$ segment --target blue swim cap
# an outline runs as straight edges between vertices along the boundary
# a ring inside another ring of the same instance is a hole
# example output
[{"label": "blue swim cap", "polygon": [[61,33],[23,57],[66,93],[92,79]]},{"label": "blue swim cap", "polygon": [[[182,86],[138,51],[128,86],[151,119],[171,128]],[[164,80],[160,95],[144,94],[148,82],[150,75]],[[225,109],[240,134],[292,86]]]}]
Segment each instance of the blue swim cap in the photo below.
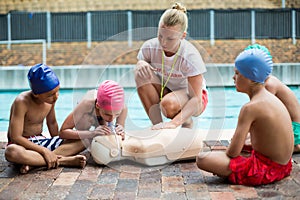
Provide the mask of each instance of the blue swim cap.
[{"label": "blue swim cap", "polygon": [[54,72],[47,66],[43,64],[38,64],[30,68],[27,76],[29,81],[30,87],[32,90],[34,94],[40,94],[48,92],[52,90],[58,86],[60,84],[58,79]]},{"label": "blue swim cap", "polygon": [[262,83],[264,83],[265,80],[269,75],[272,72],[273,66],[272,58],[267,54],[264,50],[256,48],[252,48],[254,49],[249,49],[245,50],[239,54],[235,60],[235,66],[240,73],[247,78],[255,82]]}]

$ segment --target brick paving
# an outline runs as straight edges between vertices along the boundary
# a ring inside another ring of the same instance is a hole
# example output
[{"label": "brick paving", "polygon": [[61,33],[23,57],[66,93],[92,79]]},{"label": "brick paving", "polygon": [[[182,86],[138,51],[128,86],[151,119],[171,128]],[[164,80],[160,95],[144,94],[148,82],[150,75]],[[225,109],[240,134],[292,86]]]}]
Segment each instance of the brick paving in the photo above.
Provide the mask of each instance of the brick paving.
[{"label": "brick paving", "polygon": [[[87,47],[86,42],[69,42],[65,43],[61,42],[52,43],[50,49],[47,49],[47,65],[55,67],[56,66],[89,65],[119,65],[136,64],[137,60],[136,56],[140,47],[144,41],[133,41],[131,47],[129,47],[127,41],[104,41],[102,42],[93,42],[91,48]],[[214,45],[211,45],[209,40],[194,40],[190,40],[199,51],[205,63],[213,63],[217,65],[219,63],[233,63],[237,55],[246,47],[251,43],[251,39],[238,40],[240,39],[224,40],[216,40]],[[0,45],[0,66],[31,66],[37,63],[41,62],[42,57],[41,44],[14,44],[10,50],[7,49],[7,45]],[[261,40],[257,39],[256,42],[267,47],[271,53],[274,63],[300,63],[300,41],[293,45],[291,39],[265,39]]]},{"label": "brick paving", "polygon": [[[46,170],[43,168],[35,169],[24,175],[19,174],[18,169],[15,165],[7,162],[4,157],[4,150],[5,142],[2,142],[0,152],[0,199],[6,200],[11,199],[54,199],[58,200],[63,199],[77,200],[82,199],[102,199],[143,200],[168,199],[172,200],[199,199],[224,199],[228,200],[235,199],[299,199],[300,193],[300,154],[293,154],[293,170],[291,176],[273,184],[256,187],[250,187],[230,184],[223,179],[206,172],[198,169],[194,160],[182,161],[176,162],[169,165],[158,167],[146,167],[127,161],[106,166],[99,165],[94,162],[88,152],[82,152],[88,157],[88,165],[83,169],[60,167],[56,169]],[[213,148],[219,150],[226,149],[220,145],[225,141],[220,141],[219,148]]]}]

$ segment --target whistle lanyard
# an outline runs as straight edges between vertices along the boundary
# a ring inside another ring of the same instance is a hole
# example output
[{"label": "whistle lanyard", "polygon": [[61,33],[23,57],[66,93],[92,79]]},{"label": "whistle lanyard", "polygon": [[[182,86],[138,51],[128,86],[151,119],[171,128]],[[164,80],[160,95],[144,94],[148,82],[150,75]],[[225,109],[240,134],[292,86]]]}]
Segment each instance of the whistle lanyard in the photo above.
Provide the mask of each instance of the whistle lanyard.
[{"label": "whistle lanyard", "polygon": [[176,52],[174,60],[172,65],[171,70],[169,74],[165,83],[164,82],[164,51],[162,51],[162,71],[161,84],[160,99],[161,100],[162,100],[163,94],[163,92],[167,84],[174,69],[175,64],[177,60],[178,56],[179,48],[177,52]]}]

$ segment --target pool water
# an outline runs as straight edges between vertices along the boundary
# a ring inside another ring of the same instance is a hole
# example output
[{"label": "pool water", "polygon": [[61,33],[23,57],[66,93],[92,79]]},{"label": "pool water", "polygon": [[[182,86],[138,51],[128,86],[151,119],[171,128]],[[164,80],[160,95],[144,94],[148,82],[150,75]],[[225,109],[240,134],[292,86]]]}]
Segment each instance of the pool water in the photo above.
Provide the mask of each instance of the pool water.
[{"label": "pool water", "polygon": [[[204,129],[233,129],[236,127],[238,114],[242,105],[249,101],[249,99],[247,95],[236,91],[234,87],[212,87],[208,88],[209,94],[209,101],[206,110],[198,117],[193,119],[194,123],[194,127]],[[126,129],[142,129],[151,126],[151,123],[146,114],[138,96],[135,88],[125,89],[126,103],[128,107],[128,114],[126,122]],[[81,99],[87,90],[82,89],[80,90],[64,90],[62,89],[56,104],[56,113],[59,127],[67,116]],[[8,128],[10,107],[15,98],[22,91],[2,91],[0,94],[1,109],[0,107],[0,132],[6,132]],[[291,86],[291,88],[300,101],[300,86]],[[43,130],[47,130],[46,125]]]}]

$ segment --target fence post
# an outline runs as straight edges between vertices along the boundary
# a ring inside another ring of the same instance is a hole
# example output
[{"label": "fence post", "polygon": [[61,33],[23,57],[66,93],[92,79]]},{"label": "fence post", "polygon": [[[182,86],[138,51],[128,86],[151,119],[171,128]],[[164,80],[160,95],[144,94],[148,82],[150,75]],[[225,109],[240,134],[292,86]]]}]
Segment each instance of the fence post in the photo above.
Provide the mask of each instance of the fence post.
[{"label": "fence post", "polygon": [[282,8],[285,8],[285,0],[282,0]]},{"label": "fence post", "polygon": [[42,40],[43,55],[43,56],[42,60],[43,58],[43,62],[46,66],[47,55],[46,42],[45,40]]},{"label": "fence post", "polygon": [[132,11],[128,11],[127,13],[128,27],[128,46],[131,47],[132,47]]},{"label": "fence post", "polygon": [[255,10],[251,10],[251,41],[253,45],[255,42]]},{"label": "fence post", "polygon": [[11,42],[10,44],[11,40],[11,15],[12,14],[8,13],[7,18],[7,28],[8,40],[7,49],[9,49],[10,51],[11,47]]},{"label": "fence post", "polygon": [[89,12],[87,12],[87,47],[90,48],[91,48],[91,13]]},{"label": "fence post", "polygon": [[210,42],[211,46],[214,46],[215,42],[214,26],[214,10],[210,10]]},{"label": "fence post", "polygon": [[47,46],[49,50],[51,47],[51,15],[49,11],[48,11],[46,15],[47,23]]},{"label": "fence post", "polygon": [[295,10],[292,10],[292,39],[294,46],[296,43],[296,14]]}]

